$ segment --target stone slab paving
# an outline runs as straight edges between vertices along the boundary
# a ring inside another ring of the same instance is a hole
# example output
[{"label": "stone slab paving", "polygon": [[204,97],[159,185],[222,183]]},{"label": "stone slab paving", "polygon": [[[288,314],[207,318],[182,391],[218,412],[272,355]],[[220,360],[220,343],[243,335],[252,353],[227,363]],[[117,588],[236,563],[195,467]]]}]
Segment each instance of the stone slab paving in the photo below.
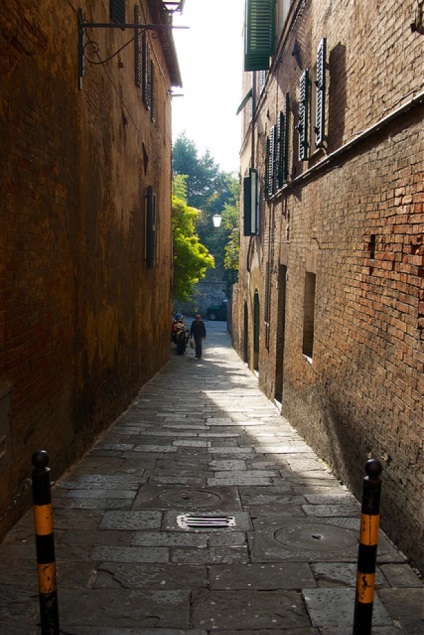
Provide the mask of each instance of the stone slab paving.
[{"label": "stone slab paving", "polygon": [[[86,455],[52,486],[61,633],[72,635],[348,635],[352,632],[360,510],[359,502],[334,478],[329,469],[258,389],[257,381],[231,348],[224,322],[208,323],[204,360],[196,361],[191,352],[177,357],[172,349],[169,364],[141,389],[136,399]],[[0,546],[0,635],[40,635],[33,522],[31,511],[14,528]],[[424,587],[421,579],[382,531],[379,542],[372,635],[423,635],[424,631]]]}]

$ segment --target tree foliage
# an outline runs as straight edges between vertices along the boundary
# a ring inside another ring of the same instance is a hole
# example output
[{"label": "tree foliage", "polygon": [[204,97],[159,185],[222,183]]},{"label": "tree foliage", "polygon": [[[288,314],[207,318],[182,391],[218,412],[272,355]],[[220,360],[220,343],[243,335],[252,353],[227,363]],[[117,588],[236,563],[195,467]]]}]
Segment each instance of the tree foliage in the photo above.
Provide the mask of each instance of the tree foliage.
[{"label": "tree foliage", "polygon": [[[188,205],[201,210],[196,220],[196,229],[200,242],[205,245],[214,258],[216,267],[224,269],[224,277],[227,281],[228,289],[236,281],[238,269],[239,237],[239,181],[230,173],[222,172],[207,150],[201,157],[194,143],[183,133],[176,140],[173,149],[173,167],[174,179],[184,178],[186,199]],[[222,216],[222,223],[219,229],[213,229],[212,216],[217,213]]]},{"label": "tree foliage", "polygon": [[[190,299],[195,284],[204,277],[207,269],[214,266],[214,258],[200,241],[196,231],[195,223],[199,215],[199,211],[187,205],[185,199],[172,194],[172,225],[174,256],[174,279],[173,296],[174,300],[185,301]],[[184,196],[184,179],[177,179],[173,186],[173,191],[178,192],[180,196]]]}]

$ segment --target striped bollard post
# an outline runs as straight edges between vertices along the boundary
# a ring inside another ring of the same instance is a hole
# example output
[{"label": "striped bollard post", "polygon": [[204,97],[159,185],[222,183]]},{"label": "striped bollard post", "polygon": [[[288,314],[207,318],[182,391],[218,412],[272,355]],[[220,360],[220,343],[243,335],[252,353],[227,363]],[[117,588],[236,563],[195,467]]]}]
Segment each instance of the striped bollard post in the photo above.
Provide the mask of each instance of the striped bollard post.
[{"label": "striped bollard post", "polygon": [[366,477],[364,477],[358,557],[357,579],[353,631],[353,635],[371,635],[373,605],[375,585],[375,573],[377,553],[379,524],[380,519],[379,510],[380,505],[381,485],[380,475],[382,471],[382,465],[377,459],[371,459],[365,464]]},{"label": "striped bollard post", "polygon": [[32,463],[34,467],[32,474],[33,503],[36,540],[36,546],[41,626],[41,635],[60,635],[59,624],[56,579],[56,569],[53,526],[53,516],[51,500],[50,468],[48,467],[49,459],[47,452],[42,450],[32,454]]}]

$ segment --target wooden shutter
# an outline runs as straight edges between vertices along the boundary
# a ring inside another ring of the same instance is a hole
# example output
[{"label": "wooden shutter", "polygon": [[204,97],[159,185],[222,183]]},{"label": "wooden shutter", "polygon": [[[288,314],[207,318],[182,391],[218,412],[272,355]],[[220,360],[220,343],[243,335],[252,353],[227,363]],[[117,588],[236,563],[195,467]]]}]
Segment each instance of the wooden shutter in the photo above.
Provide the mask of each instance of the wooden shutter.
[{"label": "wooden shutter", "polygon": [[144,31],[143,38],[143,99],[146,106],[149,111],[151,107],[151,72],[152,68],[151,63],[150,48],[150,44],[147,35]]},{"label": "wooden shutter", "polygon": [[115,22],[119,24],[125,24],[125,0],[110,0],[110,19]]},{"label": "wooden shutter", "polygon": [[325,138],[325,104],[326,82],[326,38],[323,38],[320,43],[317,52],[316,79],[316,111],[315,142],[317,147],[321,147],[323,145]]},{"label": "wooden shutter", "polygon": [[[142,88],[142,65],[143,67],[142,58],[143,45],[142,38],[142,33],[140,29],[135,29],[134,36],[134,46],[135,58],[134,62],[135,70],[135,84],[138,88]],[[140,10],[137,4],[134,8],[134,20],[135,24],[140,24]]]},{"label": "wooden shutter", "polygon": [[265,164],[264,187],[264,195],[265,199],[269,199],[270,195],[269,187],[270,175],[270,139],[269,135],[266,139],[265,156]]},{"label": "wooden shutter", "polygon": [[271,190],[272,194],[275,194],[277,187],[278,162],[278,129],[277,125],[274,125],[271,130],[271,142],[272,164],[272,173]]},{"label": "wooden shutter", "polygon": [[285,150],[285,118],[284,113],[280,111],[278,116],[277,131],[277,149],[276,170],[276,174],[277,188],[279,189],[283,186],[284,180],[284,172]]},{"label": "wooden shutter", "polygon": [[284,134],[284,150],[283,173],[283,181],[286,182],[288,181],[289,169],[289,133],[290,111],[290,100],[289,93],[286,93],[285,106]]},{"label": "wooden shutter", "polygon": [[151,122],[155,122],[156,111],[155,110],[155,83],[154,64],[152,59],[151,63],[150,78],[150,106]]},{"label": "wooden shutter", "polygon": [[244,67],[245,71],[266,70],[269,68],[270,56],[273,54],[275,46],[275,0],[246,0],[245,13],[245,62]]},{"label": "wooden shutter", "polygon": [[266,153],[265,187],[265,197],[270,198],[275,193],[276,173],[277,140],[277,128],[274,124],[271,129],[269,137],[267,138]]},{"label": "wooden shutter", "polygon": [[258,234],[258,175],[257,170],[251,169],[249,171],[249,176],[245,177],[243,181],[243,191],[244,233],[245,236],[254,235]]},{"label": "wooden shutter", "polygon": [[298,124],[299,142],[299,161],[306,161],[308,154],[308,132],[309,120],[308,116],[309,88],[309,71],[305,70],[300,79],[299,92],[299,120]]}]

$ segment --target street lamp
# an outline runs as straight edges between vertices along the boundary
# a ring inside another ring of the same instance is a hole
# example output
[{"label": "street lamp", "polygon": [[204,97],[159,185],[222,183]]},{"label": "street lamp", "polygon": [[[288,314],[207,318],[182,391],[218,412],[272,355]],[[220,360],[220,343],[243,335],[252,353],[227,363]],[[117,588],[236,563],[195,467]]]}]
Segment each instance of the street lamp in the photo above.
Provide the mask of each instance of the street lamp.
[{"label": "street lamp", "polygon": [[214,214],[212,218],[214,228],[219,228],[221,225],[222,220],[222,216],[221,215],[217,213],[218,214]]}]

